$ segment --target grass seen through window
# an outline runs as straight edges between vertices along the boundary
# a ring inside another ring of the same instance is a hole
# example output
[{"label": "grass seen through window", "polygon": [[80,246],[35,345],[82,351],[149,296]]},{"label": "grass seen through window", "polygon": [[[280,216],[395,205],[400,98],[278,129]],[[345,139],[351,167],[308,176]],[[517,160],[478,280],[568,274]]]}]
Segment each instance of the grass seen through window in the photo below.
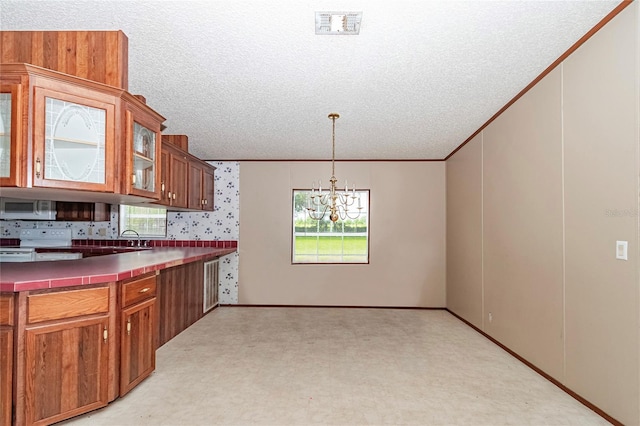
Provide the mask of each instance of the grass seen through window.
[{"label": "grass seen through window", "polygon": [[364,207],[358,217],[354,219],[346,218],[333,223],[328,219],[328,213],[321,221],[309,217],[306,207],[308,203],[307,199],[309,191],[294,190],[292,263],[368,263],[368,191],[357,191],[361,198],[361,202]]}]

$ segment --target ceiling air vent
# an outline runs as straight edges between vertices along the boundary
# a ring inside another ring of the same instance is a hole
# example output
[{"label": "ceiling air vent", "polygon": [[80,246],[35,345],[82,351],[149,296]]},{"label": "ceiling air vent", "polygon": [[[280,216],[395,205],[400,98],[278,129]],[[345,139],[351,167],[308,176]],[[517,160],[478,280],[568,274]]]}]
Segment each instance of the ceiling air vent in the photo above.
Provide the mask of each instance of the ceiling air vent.
[{"label": "ceiling air vent", "polygon": [[362,16],[362,12],[316,12],[315,16],[316,28],[316,35],[355,35],[359,34]]}]

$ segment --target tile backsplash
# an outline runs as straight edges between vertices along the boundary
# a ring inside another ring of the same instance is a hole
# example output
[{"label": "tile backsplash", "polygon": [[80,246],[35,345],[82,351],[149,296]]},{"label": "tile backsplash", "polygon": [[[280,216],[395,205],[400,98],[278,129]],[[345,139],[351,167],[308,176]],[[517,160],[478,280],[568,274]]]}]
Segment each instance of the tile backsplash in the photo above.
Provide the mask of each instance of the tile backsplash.
[{"label": "tile backsplash", "polygon": [[[214,210],[210,212],[167,212],[167,240],[220,241],[238,241],[239,237],[239,162],[208,162],[216,167],[215,176],[215,187]],[[111,205],[110,221],[100,222],[32,221],[0,221],[0,238],[11,239],[19,239],[20,230],[24,228],[71,228],[73,240],[93,240],[118,239],[118,205]],[[238,300],[238,269],[239,257],[237,251],[222,258],[220,264],[220,290],[219,295],[221,304],[236,304]]]}]

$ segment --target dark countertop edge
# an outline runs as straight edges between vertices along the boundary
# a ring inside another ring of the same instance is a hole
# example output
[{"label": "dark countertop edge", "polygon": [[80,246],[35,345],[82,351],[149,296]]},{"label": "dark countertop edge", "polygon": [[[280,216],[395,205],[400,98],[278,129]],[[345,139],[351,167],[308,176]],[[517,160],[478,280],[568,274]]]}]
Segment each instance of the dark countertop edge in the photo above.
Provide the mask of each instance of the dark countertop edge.
[{"label": "dark countertop edge", "polygon": [[[117,260],[121,259],[126,261],[128,257],[136,256],[139,251],[65,261],[50,278],[43,278],[36,272],[41,272],[48,266],[55,262],[57,267],[59,261],[19,263],[12,264],[18,266],[10,266],[6,264],[0,268],[0,292],[17,292],[33,290],[73,287],[92,284],[99,284],[128,279],[147,273],[201,260],[212,260],[236,252],[238,248],[190,247],[159,247],[141,251],[149,258],[154,254],[162,254],[168,252],[183,252],[174,256],[168,256],[157,262],[150,259],[138,261],[122,262],[130,264],[123,268]],[[73,264],[80,266],[79,262],[87,262],[91,262],[100,271],[94,274],[73,274]],[[26,264],[34,267],[36,271],[35,276],[29,277],[30,270],[24,270]],[[10,268],[8,275],[15,277],[6,278],[6,268]],[[110,263],[116,263],[109,268]]]}]

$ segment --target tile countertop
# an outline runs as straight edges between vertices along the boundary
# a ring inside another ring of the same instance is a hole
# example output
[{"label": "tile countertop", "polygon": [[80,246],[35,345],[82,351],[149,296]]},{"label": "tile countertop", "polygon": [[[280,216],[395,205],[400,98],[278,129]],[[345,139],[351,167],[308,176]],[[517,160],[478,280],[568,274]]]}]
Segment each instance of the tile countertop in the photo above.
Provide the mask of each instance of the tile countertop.
[{"label": "tile countertop", "polygon": [[49,261],[22,263],[4,263],[0,265],[0,291],[7,292],[16,292],[30,290],[76,286],[88,284],[95,284],[121,280],[137,276],[152,271],[163,269],[204,259],[210,259],[226,255],[235,252],[237,248],[191,247],[157,247],[149,249],[132,252],[91,257],[75,260]]}]

